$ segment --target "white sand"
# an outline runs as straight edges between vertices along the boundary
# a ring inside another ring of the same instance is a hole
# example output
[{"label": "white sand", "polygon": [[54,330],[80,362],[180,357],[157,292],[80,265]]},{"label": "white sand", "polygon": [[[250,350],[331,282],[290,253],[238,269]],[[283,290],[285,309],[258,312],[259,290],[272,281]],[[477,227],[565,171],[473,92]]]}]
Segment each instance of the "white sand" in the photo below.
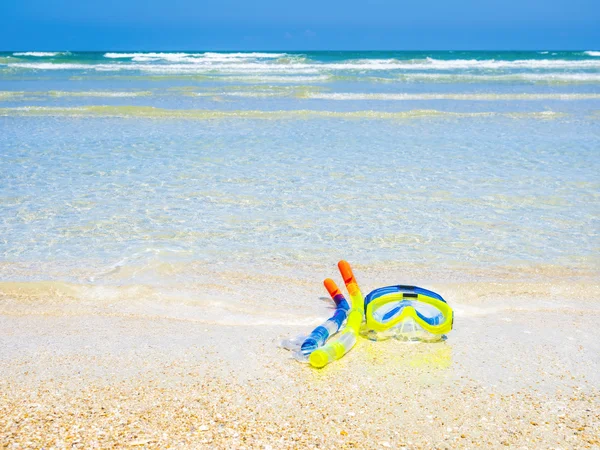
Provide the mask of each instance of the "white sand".
[{"label": "white sand", "polygon": [[[194,316],[169,318],[148,307],[145,316],[113,303],[111,308],[91,310],[63,296],[61,302],[33,300],[29,291],[26,301],[7,287],[0,302],[0,445],[9,448],[98,448],[134,446],[142,448],[433,448],[600,448],[600,316],[597,284],[521,284],[509,281],[495,284],[447,284],[438,286],[450,301],[460,293],[454,330],[445,342],[434,344],[406,344],[396,341],[374,342],[360,340],[358,346],[341,360],[319,371],[289,359],[289,353],[275,346],[281,338],[311,329],[309,325],[274,324],[249,326],[206,323]],[[569,292],[590,294],[567,307],[559,301]],[[327,316],[327,310],[319,304],[316,311]],[[298,282],[295,290],[305,289]]]}]

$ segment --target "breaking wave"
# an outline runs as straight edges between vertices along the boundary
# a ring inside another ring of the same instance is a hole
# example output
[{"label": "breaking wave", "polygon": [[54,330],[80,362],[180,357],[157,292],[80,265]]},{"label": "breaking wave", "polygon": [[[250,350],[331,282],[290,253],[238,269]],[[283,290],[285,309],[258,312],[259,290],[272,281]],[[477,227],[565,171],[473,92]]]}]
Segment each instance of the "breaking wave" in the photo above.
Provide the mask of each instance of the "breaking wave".
[{"label": "breaking wave", "polygon": [[70,53],[68,52],[16,52],[12,54],[14,55],[12,56],[20,56],[41,57],[53,57],[61,55],[66,55]]},{"label": "breaking wave", "polygon": [[[8,67],[35,70],[90,70],[103,72],[138,71],[151,73],[180,74],[326,74],[345,72],[361,76],[366,72],[388,72],[401,71],[408,75],[423,73],[439,72],[443,75],[453,71],[514,71],[507,75],[544,78],[550,75],[539,71],[549,70],[564,71],[560,76],[598,76],[597,72],[588,72],[600,70],[600,59],[522,59],[518,60],[474,59],[458,59],[448,60],[431,58],[403,60],[397,59],[373,59],[369,58],[335,61],[319,61],[282,53],[205,53],[201,54],[183,53],[105,53],[104,57],[115,62],[80,61],[76,60],[63,62],[49,61],[32,62],[16,61],[8,61],[3,64]],[[574,70],[589,71],[582,73],[573,73]],[[470,73],[465,75],[478,75]]]},{"label": "breaking wave", "polygon": [[[482,94],[455,94],[443,93],[421,94],[387,93],[318,93],[306,93],[307,98],[317,99],[336,100],[394,100],[398,101],[421,100],[454,100],[477,101],[494,101],[527,100],[531,101],[538,100],[581,100],[600,99],[600,94],[556,94],[552,93],[536,94],[500,94],[496,93]],[[243,93],[231,93],[228,95],[243,95]]]}]

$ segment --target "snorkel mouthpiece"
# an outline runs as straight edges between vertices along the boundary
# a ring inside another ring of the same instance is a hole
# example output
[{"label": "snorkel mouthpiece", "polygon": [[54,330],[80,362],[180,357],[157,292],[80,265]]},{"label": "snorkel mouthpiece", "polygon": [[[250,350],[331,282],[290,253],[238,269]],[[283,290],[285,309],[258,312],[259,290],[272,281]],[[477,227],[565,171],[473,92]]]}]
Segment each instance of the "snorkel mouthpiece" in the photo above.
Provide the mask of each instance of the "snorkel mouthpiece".
[{"label": "snorkel mouthpiece", "polygon": [[317,368],[321,368],[334,361],[341,358],[355,345],[357,337],[353,330],[344,328],[344,329],[336,339],[319,349],[313,352],[309,357],[309,361],[312,366]]}]

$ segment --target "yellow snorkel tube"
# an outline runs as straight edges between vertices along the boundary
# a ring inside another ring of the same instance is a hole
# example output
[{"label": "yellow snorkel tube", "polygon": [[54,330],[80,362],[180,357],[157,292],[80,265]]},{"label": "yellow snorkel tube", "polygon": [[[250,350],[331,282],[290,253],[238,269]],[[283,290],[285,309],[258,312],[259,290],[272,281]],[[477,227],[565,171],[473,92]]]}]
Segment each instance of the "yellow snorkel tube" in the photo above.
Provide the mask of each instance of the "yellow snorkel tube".
[{"label": "yellow snorkel tube", "polygon": [[338,263],[338,267],[350,296],[351,307],[346,324],[335,338],[322,347],[311,353],[309,359],[309,363],[314,367],[321,368],[335,360],[340,359],[353,348],[357,340],[364,317],[364,298],[357,283],[350,266],[348,262],[343,260]]}]

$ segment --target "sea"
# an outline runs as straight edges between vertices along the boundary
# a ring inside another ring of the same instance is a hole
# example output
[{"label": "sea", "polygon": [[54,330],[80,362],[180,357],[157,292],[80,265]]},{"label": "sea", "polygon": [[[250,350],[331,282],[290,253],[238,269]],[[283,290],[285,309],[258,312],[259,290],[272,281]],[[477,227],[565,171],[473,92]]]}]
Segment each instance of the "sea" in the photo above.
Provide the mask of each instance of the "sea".
[{"label": "sea", "polygon": [[[0,302],[3,311],[35,311],[41,304],[106,313],[167,315],[230,324],[308,324],[318,322],[319,314],[298,315],[300,310],[321,312],[322,278],[336,275],[336,261],[346,258],[366,282],[365,290],[391,284],[494,283],[597,280],[600,270],[600,51],[543,51],[519,52],[474,51],[319,52],[57,52],[25,51],[0,53]],[[450,300],[460,304],[465,291],[450,289]],[[509,287],[500,296],[511,296]]]}]

